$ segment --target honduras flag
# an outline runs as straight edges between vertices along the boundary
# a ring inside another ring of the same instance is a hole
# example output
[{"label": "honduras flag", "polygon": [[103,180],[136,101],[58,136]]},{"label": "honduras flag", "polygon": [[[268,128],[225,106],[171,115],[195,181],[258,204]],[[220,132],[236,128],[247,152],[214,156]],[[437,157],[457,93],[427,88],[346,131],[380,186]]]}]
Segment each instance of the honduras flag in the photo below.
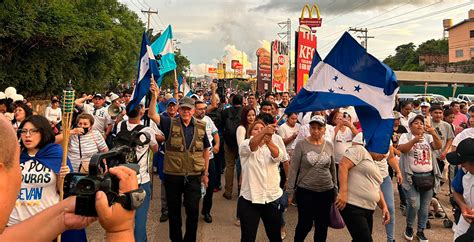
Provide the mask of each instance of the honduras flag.
[{"label": "honduras flag", "polygon": [[134,109],[142,100],[146,95],[150,89],[150,85],[151,75],[153,74],[155,79],[159,78],[160,74],[158,70],[158,67],[152,51],[150,47],[148,39],[145,32],[143,34],[140,54],[140,58],[138,68],[138,76],[136,84],[134,90],[132,94],[132,99],[130,102],[130,110]]},{"label": "honduras flag", "polygon": [[323,110],[347,106],[354,106],[362,127],[368,151],[385,154],[388,150],[393,127],[393,116],[392,111],[395,101],[395,96],[398,90],[398,84],[394,71],[371,55],[346,32],[335,45],[323,62],[317,54],[313,60],[312,67],[313,71],[304,87],[286,109],[285,113]]},{"label": "honduras flag", "polygon": [[182,92],[186,96],[191,96],[192,94],[192,93],[191,89],[183,76],[179,75],[178,78],[178,90]]},{"label": "honduras flag", "polygon": [[160,77],[158,81],[158,86],[161,86],[162,78],[164,74],[172,70],[176,69],[177,66],[175,61],[175,57],[173,45],[173,35],[171,25],[169,25],[165,31],[161,35],[161,36],[152,43],[151,48],[155,56],[161,55],[159,62],[160,70],[159,68]]}]

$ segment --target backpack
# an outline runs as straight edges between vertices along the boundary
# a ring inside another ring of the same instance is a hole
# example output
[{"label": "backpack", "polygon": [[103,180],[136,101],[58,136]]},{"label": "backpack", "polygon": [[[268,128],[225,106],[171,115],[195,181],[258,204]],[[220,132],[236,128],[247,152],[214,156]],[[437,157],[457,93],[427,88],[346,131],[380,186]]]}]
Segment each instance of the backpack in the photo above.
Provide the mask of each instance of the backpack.
[{"label": "backpack", "polygon": [[230,107],[228,113],[229,114],[226,119],[225,121],[224,132],[223,131],[225,141],[228,146],[235,147],[237,146],[237,142],[236,131],[241,121],[240,119],[241,115],[241,108]]},{"label": "backpack", "polygon": [[131,130],[130,131],[127,129],[127,125],[126,122],[128,121],[123,121],[121,124],[120,128],[120,132],[117,133],[114,140],[113,141],[113,147],[116,147],[126,145],[130,145],[132,138],[132,134],[140,132],[145,126],[140,124],[139,124]]}]

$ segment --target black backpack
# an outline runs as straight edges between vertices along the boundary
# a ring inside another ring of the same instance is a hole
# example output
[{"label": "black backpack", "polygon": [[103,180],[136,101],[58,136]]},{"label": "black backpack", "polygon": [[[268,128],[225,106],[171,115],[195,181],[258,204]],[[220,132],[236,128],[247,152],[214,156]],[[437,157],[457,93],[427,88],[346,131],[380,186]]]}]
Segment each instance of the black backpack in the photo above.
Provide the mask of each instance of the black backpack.
[{"label": "black backpack", "polygon": [[223,135],[224,133],[224,139],[227,145],[232,146],[230,147],[235,147],[237,146],[237,142],[236,131],[241,121],[241,108],[230,107],[228,112],[227,110],[228,115],[225,121],[225,125]]},{"label": "black backpack", "polygon": [[121,123],[120,130],[117,134],[113,142],[113,147],[116,147],[124,145],[130,145],[131,141],[132,141],[133,133],[138,133],[146,126],[139,124],[131,130],[130,131],[127,129],[127,125],[126,122],[128,121],[124,121]]}]

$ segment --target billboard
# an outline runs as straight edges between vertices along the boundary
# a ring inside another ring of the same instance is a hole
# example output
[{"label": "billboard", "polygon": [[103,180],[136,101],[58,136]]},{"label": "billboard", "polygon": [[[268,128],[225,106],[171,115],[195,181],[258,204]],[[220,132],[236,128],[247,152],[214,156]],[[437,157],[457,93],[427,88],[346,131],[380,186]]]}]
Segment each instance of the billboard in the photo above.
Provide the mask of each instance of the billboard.
[{"label": "billboard", "polygon": [[226,68],[226,64],[224,63],[218,63],[217,73],[218,75],[218,79],[223,79],[227,76],[225,74]]},{"label": "billboard", "polygon": [[257,70],[253,69],[247,69],[246,71],[246,75],[253,76],[255,76],[257,72]]},{"label": "billboard", "polygon": [[209,75],[210,74],[214,74],[217,73],[217,69],[214,67],[209,67],[208,70]]},{"label": "billboard", "polygon": [[295,33],[296,39],[295,44],[296,42],[296,50],[295,55],[296,53],[295,60],[296,60],[295,67],[296,76],[295,80],[296,86],[296,92],[298,92],[305,84],[309,77],[309,71],[312,63],[312,59],[316,49],[317,45],[317,38],[315,34],[310,31],[300,31]]},{"label": "billboard", "polygon": [[[301,17],[299,19],[299,24],[301,25],[305,25],[311,28],[317,27],[321,27],[322,21],[322,17],[321,19],[320,14],[318,6],[315,4],[311,5],[313,6],[311,8],[310,5],[306,4],[303,8],[301,13]],[[313,12],[314,9],[318,18],[313,18],[312,14]],[[309,13],[309,17],[304,17],[305,9]]]},{"label": "billboard", "polygon": [[267,49],[263,48],[259,48],[256,52],[257,58],[257,90],[259,93],[263,93],[266,91],[271,90],[271,58],[270,53]]},{"label": "billboard", "polygon": [[280,92],[288,91],[289,82],[288,78],[289,64],[289,49],[286,43],[284,43],[278,40],[274,40],[271,45],[271,62],[272,84],[272,90]]}]

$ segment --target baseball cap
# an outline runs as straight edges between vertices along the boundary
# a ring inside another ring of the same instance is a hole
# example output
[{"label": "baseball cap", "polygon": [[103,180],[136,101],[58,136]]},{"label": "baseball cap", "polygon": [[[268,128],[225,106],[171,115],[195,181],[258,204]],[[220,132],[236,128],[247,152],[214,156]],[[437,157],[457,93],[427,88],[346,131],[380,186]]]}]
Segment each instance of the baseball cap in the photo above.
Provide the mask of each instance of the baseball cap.
[{"label": "baseball cap", "polygon": [[426,102],[423,102],[419,105],[423,107],[423,106],[427,107],[431,107],[430,103]]},{"label": "baseball cap", "polygon": [[166,106],[169,106],[169,104],[174,103],[175,105],[178,104],[177,100],[174,98],[169,98],[166,103]]},{"label": "baseball cap", "polygon": [[197,94],[193,94],[189,97],[199,99],[199,96]]},{"label": "baseball cap", "polygon": [[420,114],[417,115],[410,118],[408,123],[409,123],[410,126],[416,119],[420,119],[424,124],[424,116]]},{"label": "baseball cap", "polygon": [[195,108],[195,101],[191,98],[186,96],[182,98],[181,98],[179,102],[180,107],[186,107],[191,109]]},{"label": "baseball cap", "polygon": [[117,94],[113,93],[111,93],[110,98],[111,101],[114,101],[118,99],[119,98],[120,98]]},{"label": "baseball cap", "polygon": [[326,122],[324,118],[320,116],[316,115],[314,116],[310,119],[309,125],[310,124],[314,122],[315,122],[321,125],[321,126],[325,126],[326,124]]},{"label": "baseball cap", "polygon": [[99,93],[95,93],[97,94],[94,94],[93,98],[99,97],[98,98],[104,99],[103,95]]},{"label": "baseball cap", "polygon": [[456,151],[448,153],[446,157],[449,163],[453,165],[459,165],[465,162],[474,162],[474,138],[467,138],[462,141],[459,144],[456,149]]}]

